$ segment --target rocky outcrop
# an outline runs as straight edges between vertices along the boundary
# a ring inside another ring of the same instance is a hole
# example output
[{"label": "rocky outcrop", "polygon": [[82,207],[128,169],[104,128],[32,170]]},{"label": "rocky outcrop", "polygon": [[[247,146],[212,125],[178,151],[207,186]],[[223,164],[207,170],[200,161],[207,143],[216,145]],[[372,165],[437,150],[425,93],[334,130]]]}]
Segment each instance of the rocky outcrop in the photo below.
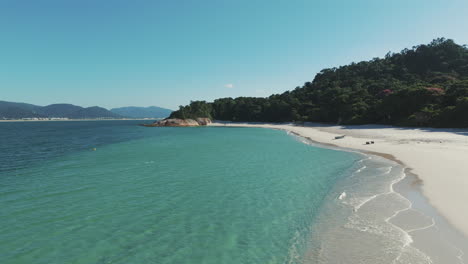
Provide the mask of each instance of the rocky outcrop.
[{"label": "rocky outcrop", "polygon": [[199,125],[204,126],[208,125],[212,123],[211,120],[212,119],[206,118],[197,118],[196,121],[197,121]]},{"label": "rocky outcrop", "polygon": [[205,126],[211,123],[211,120],[208,118],[197,118],[196,120],[192,119],[182,119],[172,118],[170,119],[166,119],[157,121],[151,124],[142,124],[142,126],[151,127],[188,127],[201,126]]}]

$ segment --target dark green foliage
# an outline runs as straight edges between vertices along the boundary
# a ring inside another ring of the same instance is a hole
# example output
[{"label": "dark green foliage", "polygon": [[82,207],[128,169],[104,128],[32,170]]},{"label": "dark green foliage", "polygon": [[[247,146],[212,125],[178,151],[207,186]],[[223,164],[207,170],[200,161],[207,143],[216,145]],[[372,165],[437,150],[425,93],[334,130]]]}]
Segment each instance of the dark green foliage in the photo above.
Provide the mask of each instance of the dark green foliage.
[{"label": "dark green foliage", "polygon": [[200,101],[194,102],[172,113],[171,117],[211,117],[218,120],[283,122],[288,121],[310,121],[349,124],[379,123],[384,124],[418,126],[463,127],[468,127],[468,47],[455,44],[453,40],[440,38],[427,45],[421,45],[393,54],[389,53],[383,58],[377,58],[336,68],[326,69],[317,74],[312,82],[308,82],[292,91],[266,98],[256,98],[246,97],[218,99],[211,103]]},{"label": "dark green foliage", "polygon": [[180,106],[178,110],[171,113],[170,118],[194,119],[197,118],[208,118],[212,119],[213,117],[211,113],[212,113],[212,104],[208,103],[205,101],[191,101],[190,105],[184,106]]}]

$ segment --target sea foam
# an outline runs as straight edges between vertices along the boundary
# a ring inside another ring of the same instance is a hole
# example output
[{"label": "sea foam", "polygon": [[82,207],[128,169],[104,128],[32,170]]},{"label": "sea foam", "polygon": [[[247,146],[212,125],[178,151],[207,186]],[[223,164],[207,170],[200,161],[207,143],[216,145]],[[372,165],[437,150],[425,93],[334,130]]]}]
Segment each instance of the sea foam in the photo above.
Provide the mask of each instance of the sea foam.
[{"label": "sea foam", "polygon": [[[358,160],[348,174],[334,186],[311,229],[311,233],[307,252],[302,263],[393,263],[397,264],[432,263],[464,263],[464,251],[460,249],[451,237],[443,238],[445,234],[440,231],[444,222],[441,217],[416,208],[413,201],[398,191],[395,187],[402,185],[409,189],[413,189],[413,195],[421,195],[420,191],[415,189],[414,184],[409,182],[405,167],[397,163],[375,155],[362,154],[362,159]],[[439,248],[435,251],[428,250],[426,237],[430,237],[438,245],[430,245]],[[301,142],[313,145],[317,144],[300,138]],[[344,151],[353,151],[349,150],[335,148]]]}]

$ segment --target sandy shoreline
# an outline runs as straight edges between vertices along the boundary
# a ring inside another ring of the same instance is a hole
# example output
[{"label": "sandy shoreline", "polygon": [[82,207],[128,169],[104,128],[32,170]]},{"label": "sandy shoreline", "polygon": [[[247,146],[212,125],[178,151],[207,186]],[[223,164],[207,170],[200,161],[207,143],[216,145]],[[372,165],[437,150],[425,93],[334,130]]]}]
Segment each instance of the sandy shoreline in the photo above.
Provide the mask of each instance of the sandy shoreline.
[{"label": "sandy shoreline", "polygon": [[[375,125],[353,126],[330,126],[319,124],[312,124],[305,126],[297,126],[290,124],[242,123],[213,123],[214,126],[251,127],[259,127],[286,130],[319,143],[358,150],[364,152],[380,155],[403,164],[422,180],[422,191],[429,201],[449,222],[466,236],[468,236],[468,210],[466,204],[468,197],[468,130],[456,129],[408,128],[403,128]],[[337,136],[346,135],[344,139],[333,139]],[[366,145],[366,141],[374,141],[375,144]]]}]

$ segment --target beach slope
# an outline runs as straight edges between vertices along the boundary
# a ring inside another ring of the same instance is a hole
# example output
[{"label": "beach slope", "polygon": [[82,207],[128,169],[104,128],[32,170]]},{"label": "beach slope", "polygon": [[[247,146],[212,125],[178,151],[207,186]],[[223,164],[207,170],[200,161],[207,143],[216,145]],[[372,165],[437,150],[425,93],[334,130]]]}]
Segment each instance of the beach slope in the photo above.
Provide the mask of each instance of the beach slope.
[{"label": "beach slope", "polygon": [[[459,230],[468,237],[468,130],[460,129],[407,128],[377,125],[345,126],[331,126],[320,124],[299,125],[287,124],[245,123],[234,123],[214,122],[213,126],[256,127],[279,129],[289,131],[323,144],[330,144],[341,147],[392,156],[413,171],[422,181],[422,189],[429,202]],[[344,138],[334,139],[344,135]],[[375,144],[365,144],[371,141]]]}]

